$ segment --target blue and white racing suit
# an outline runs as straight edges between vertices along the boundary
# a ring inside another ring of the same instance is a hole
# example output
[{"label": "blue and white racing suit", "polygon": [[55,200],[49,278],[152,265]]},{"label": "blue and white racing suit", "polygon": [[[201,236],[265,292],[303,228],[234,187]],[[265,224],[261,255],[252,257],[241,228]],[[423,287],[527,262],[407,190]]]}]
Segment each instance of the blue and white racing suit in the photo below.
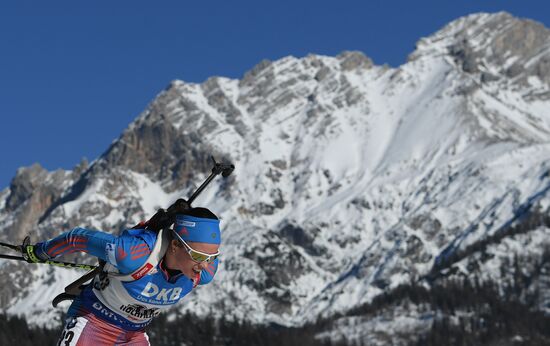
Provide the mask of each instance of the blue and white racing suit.
[{"label": "blue and white racing suit", "polygon": [[[39,256],[53,258],[78,251],[85,252],[106,261],[110,274],[96,277],[93,282],[85,287],[69,308],[68,315],[75,322],[75,318],[85,318],[88,323],[100,321],[110,328],[119,329],[122,334],[134,335],[142,331],[160,311],[168,309],[193,290],[195,286],[209,283],[217,272],[218,263],[217,259],[192,280],[181,273],[170,276],[163,264],[163,258],[168,241],[165,234],[136,229],[126,230],[119,236],[82,228],[76,228],[53,239],[36,245],[36,252]],[[80,343],[65,343],[69,345],[85,345]]]}]

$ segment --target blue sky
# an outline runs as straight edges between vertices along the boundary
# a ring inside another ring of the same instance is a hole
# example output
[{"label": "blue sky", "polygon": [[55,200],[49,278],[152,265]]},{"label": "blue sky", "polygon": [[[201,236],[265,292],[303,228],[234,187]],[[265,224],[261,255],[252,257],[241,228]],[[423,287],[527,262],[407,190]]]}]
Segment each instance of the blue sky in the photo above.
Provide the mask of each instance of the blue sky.
[{"label": "blue sky", "polygon": [[345,50],[360,50],[373,59],[375,63],[397,66],[403,63],[419,38],[431,34],[450,21],[469,13],[507,11],[516,16],[534,19],[550,27],[550,3],[545,1],[515,0],[486,1],[482,0],[440,1],[308,1],[130,1],[37,1],[13,0],[0,3],[0,143],[1,151],[0,190],[9,185],[18,167],[39,163],[50,170],[59,168],[72,169],[84,156],[91,161],[101,155],[124,129],[171,80],[179,79],[191,82],[201,82],[214,75],[238,78],[262,59],[274,60],[289,55],[301,57],[309,53],[335,55]]}]

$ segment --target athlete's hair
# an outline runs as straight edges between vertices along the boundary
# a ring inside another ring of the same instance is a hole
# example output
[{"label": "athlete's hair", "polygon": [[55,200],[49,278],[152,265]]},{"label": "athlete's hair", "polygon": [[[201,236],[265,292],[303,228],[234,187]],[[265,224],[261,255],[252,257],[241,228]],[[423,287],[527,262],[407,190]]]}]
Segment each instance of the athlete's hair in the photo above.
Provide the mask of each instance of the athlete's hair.
[{"label": "athlete's hair", "polygon": [[197,208],[192,208],[185,210],[182,214],[190,216],[203,218],[212,219],[218,220],[218,217],[212,212],[209,209],[201,207],[195,207]]}]

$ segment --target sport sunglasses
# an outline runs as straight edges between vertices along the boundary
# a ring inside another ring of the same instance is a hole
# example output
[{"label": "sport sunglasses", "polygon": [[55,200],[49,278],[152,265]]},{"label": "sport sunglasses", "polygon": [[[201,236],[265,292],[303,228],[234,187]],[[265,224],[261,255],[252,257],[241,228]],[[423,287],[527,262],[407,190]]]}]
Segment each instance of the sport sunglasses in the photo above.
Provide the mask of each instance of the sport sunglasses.
[{"label": "sport sunglasses", "polygon": [[219,251],[214,254],[210,254],[195,250],[190,246],[174,231],[173,233],[177,236],[179,241],[180,241],[184,244],[186,248],[188,253],[193,261],[198,262],[205,262],[210,263],[214,261],[219,255],[220,253]]}]

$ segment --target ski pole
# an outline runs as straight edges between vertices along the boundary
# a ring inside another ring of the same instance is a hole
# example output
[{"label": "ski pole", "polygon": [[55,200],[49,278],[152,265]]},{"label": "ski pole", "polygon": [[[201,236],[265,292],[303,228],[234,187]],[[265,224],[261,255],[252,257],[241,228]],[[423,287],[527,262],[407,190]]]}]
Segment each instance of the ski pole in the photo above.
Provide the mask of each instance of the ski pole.
[{"label": "ski pole", "polygon": [[[49,260],[44,262],[38,262],[40,263],[52,265],[62,267],[71,268],[75,268],[89,270],[96,268],[96,266],[93,266],[75,263],[56,261]],[[0,242],[0,246],[4,246],[20,253],[21,251],[21,247],[16,245]],[[15,256],[0,254],[0,258],[8,259],[13,260],[20,260],[27,261],[23,257],[19,256]]]},{"label": "ski pole", "polygon": [[19,260],[26,261],[23,257],[19,256],[15,256],[9,255],[0,254],[0,258],[14,260]]},{"label": "ski pole", "polygon": [[221,174],[225,178],[229,176],[233,172],[234,168],[235,168],[233,164],[224,164],[216,162],[213,156],[210,157],[213,162],[214,166],[210,175],[201,185],[191,196],[187,201],[189,206],[194,200],[206,187],[217,175]]},{"label": "ski pole", "polygon": [[0,242],[0,246],[3,246],[9,248],[18,252],[20,252],[20,250],[18,246],[6,243]]},{"label": "ski pole", "polygon": [[[41,262],[37,262],[37,264],[45,264],[66,268],[74,268],[86,270],[92,270],[96,268],[96,266],[76,263],[64,262],[48,260],[47,261]],[[0,258],[13,260],[26,261],[25,258],[19,256],[15,256],[0,254]]]}]

